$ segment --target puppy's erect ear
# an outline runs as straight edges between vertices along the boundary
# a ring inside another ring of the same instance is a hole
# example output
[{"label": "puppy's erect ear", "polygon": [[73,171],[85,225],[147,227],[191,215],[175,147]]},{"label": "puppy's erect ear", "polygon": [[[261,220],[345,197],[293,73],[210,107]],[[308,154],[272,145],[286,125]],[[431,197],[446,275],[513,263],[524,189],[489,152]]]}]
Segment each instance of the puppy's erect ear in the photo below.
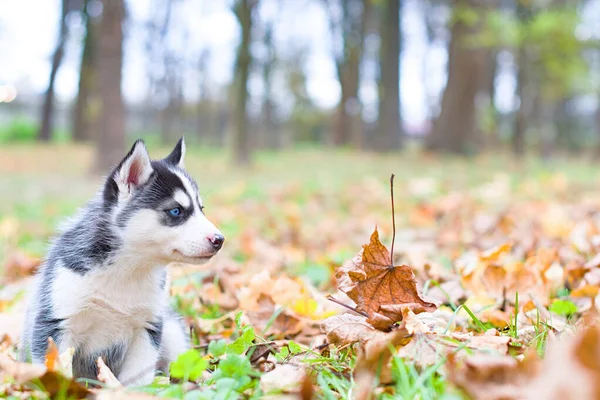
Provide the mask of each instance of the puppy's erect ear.
[{"label": "puppy's erect ear", "polygon": [[180,167],[180,168],[184,168],[184,159],[186,148],[184,138],[183,136],[177,143],[175,147],[171,153],[166,157],[165,157],[164,161],[169,164]]},{"label": "puppy's erect ear", "polygon": [[115,172],[113,177],[118,186],[121,193],[143,185],[147,182],[153,171],[150,158],[147,150],[143,141],[140,139],[135,142],[132,148]]}]

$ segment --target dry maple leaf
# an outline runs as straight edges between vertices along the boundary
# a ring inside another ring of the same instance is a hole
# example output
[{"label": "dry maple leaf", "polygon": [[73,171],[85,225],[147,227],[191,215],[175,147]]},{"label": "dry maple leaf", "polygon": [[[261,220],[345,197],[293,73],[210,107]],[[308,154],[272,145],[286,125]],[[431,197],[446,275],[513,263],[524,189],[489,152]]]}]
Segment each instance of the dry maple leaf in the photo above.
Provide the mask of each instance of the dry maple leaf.
[{"label": "dry maple leaf", "polygon": [[356,310],[365,313],[368,317],[368,322],[378,329],[387,330],[396,322],[402,320],[404,311],[411,310],[415,313],[434,311],[438,306],[434,303],[426,301],[418,293],[415,276],[411,268],[406,265],[394,266],[389,251],[380,241],[377,229],[375,229],[371,236],[369,244],[363,245],[363,249],[351,260],[338,269],[336,273],[339,289],[347,294],[357,305]]}]

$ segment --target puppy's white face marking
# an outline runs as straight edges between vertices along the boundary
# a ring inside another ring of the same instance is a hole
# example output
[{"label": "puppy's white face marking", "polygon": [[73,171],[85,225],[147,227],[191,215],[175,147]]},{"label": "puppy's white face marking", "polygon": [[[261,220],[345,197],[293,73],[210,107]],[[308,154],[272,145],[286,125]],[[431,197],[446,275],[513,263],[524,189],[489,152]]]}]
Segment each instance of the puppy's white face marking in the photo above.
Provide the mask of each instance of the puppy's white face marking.
[{"label": "puppy's white face marking", "polygon": [[211,243],[210,238],[217,234],[220,235],[220,231],[201,213],[195,212],[186,223],[180,226],[172,228],[173,233],[172,242],[172,252],[185,258],[209,258],[216,252]]},{"label": "puppy's white face marking", "polygon": [[173,197],[176,202],[181,206],[184,208],[190,208],[191,204],[190,198],[184,191],[180,189],[176,189],[176,190]]},{"label": "puppy's white face marking", "polygon": [[173,184],[181,186],[174,188],[172,195],[160,201],[155,207],[138,209],[129,219],[122,234],[127,251],[142,251],[148,256],[165,262],[176,261],[191,263],[200,263],[205,262],[217,252],[210,239],[223,234],[210,222],[202,212],[200,200],[194,185],[186,175],[174,167],[167,172],[173,175]]}]

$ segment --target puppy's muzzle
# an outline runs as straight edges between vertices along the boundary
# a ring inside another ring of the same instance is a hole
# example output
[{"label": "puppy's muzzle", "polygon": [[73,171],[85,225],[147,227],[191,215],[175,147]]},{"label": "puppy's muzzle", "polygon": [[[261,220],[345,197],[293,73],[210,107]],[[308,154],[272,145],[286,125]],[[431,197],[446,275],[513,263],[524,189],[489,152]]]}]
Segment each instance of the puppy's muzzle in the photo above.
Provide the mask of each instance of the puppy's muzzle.
[{"label": "puppy's muzzle", "polygon": [[224,236],[221,234],[214,234],[214,235],[207,237],[208,241],[210,242],[212,246],[215,251],[216,252],[221,249],[222,246],[225,240]]}]

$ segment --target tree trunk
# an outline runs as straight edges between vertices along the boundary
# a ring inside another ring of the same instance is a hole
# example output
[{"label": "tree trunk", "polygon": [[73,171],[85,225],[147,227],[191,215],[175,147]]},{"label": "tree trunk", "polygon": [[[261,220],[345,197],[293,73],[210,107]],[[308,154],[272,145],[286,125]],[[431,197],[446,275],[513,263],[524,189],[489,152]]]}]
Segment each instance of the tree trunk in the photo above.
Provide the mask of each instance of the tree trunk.
[{"label": "tree trunk", "polygon": [[73,120],[73,139],[77,142],[83,142],[91,140],[95,136],[94,121],[97,117],[92,107],[93,102],[92,98],[95,94],[97,90],[97,72],[95,66],[95,54],[97,50],[97,25],[88,12],[89,1],[86,0],[84,6],[84,15],[86,22],[86,30],[80,68],[78,94],[74,109]]},{"label": "tree trunk", "polygon": [[124,155],[125,147],[125,113],[121,90],[122,65],[123,53],[122,47],[123,37],[122,25],[125,17],[124,0],[103,0],[103,13],[99,31],[98,66],[99,75],[101,107],[100,118],[100,131],[97,139],[96,170],[104,172],[118,163]]},{"label": "tree trunk", "polygon": [[235,12],[241,27],[241,39],[238,49],[235,69],[236,73],[235,102],[235,107],[233,141],[233,148],[234,162],[239,166],[245,166],[249,165],[251,161],[250,152],[251,152],[247,116],[247,98],[248,96],[247,85],[250,67],[252,61],[250,51],[252,20],[252,12],[257,2],[256,0],[238,0],[235,6]]},{"label": "tree trunk", "polygon": [[380,36],[381,44],[380,52],[379,111],[377,134],[373,143],[376,150],[381,151],[390,151],[400,148],[402,143],[402,133],[400,109],[400,92],[399,88],[400,80],[399,67],[400,69],[401,39],[400,18],[401,4],[400,0],[387,0],[382,23]]},{"label": "tree trunk", "polygon": [[[517,112],[512,140],[512,150],[515,157],[521,158],[525,155],[526,133],[528,129],[528,120],[532,115],[534,111],[535,95],[534,83],[529,58],[529,50],[527,45],[523,43],[518,50],[517,59],[518,72],[517,73],[517,91],[520,102],[520,106]],[[517,13],[521,24],[526,24],[531,16],[531,9],[524,2],[519,0],[517,3]]]},{"label": "tree trunk", "polygon": [[342,1],[343,15],[342,19],[343,55],[336,58],[338,79],[341,87],[341,96],[338,104],[332,139],[332,144],[338,146],[351,144],[358,148],[362,147],[364,139],[362,116],[362,106],[359,98],[360,76],[360,66],[362,59],[367,22],[370,18],[371,4],[370,0],[358,0],[362,6],[362,13],[355,13],[356,5],[348,1]]},{"label": "tree trunk", "polygon": [[346,67],[340,66],[339,78],[341,89],[341,93],[340,100],[337,107],[334,122],[332,144],[336,146],[346,145],[349,141],[348,128],[350,124],[347,109],[355,105],[355,103],[350,101],[351,97],[349,93],[350,92],[347,81],[346,75],[343,70]]},{"label": "tree trunk", "polygon": [[497,125],[498,115],[494,100],[495,94],[495,80],[497,69],[497,50],[488,47],[485,51],[485,64],[484,71],[482,75],[481,87],[477,99],[477,125],[479,128],[478,136],[482,139],[481,144],[488,148],[495,148],[501,144]]},{"label": "tree trunk", "polygon": [[[458,18],[452,26],[449,50],[448,75],[447,85],[443,94],[441,111],[427,140],[426,146],[430,150],[463,154],[468,153],[476,138],[476,117],[475,98],[481,86],[481,78],[485,68],[485,51],[480,48],[470,47],[466,40],[480,28],[481,23],[469,24]],[[481,9],[482,5],[477,0],[456,0],[456,8],[467,7]]]},{"label": "tree trunk", "polygon": [[262,75],[264,88],[262,106],[262,112],[261,147],[265,147],[271,149],[276,149],[280,147],[280,139],[274,125],[274,110],[275,106],[272,97],[272,78],[276,60],[275,47],[273,41],[273,29],[271,24],[267,24],[265,28],[263,43],[267,52],[262,69]]},{"label": "tree trunk", "polygon": [[43,104],[40,129],[38,133],[38,140],[48,142],[51,138],[53,127],[54,105],[54,91],[55,79],[63,59],[65,44],[68,32],[67,31],[66,17],[69,9],[69,0],[62,0],[62,4],[60,24],[58,42],[53,55],[48,87],[45,95]]},{"label": "tree trunk", "polygon": [[596,153],[595,157],[600,159],[600,94],[598,94],[597,99],[598,102],[595,114],[595,129],[597,134],[597,138]]}]

